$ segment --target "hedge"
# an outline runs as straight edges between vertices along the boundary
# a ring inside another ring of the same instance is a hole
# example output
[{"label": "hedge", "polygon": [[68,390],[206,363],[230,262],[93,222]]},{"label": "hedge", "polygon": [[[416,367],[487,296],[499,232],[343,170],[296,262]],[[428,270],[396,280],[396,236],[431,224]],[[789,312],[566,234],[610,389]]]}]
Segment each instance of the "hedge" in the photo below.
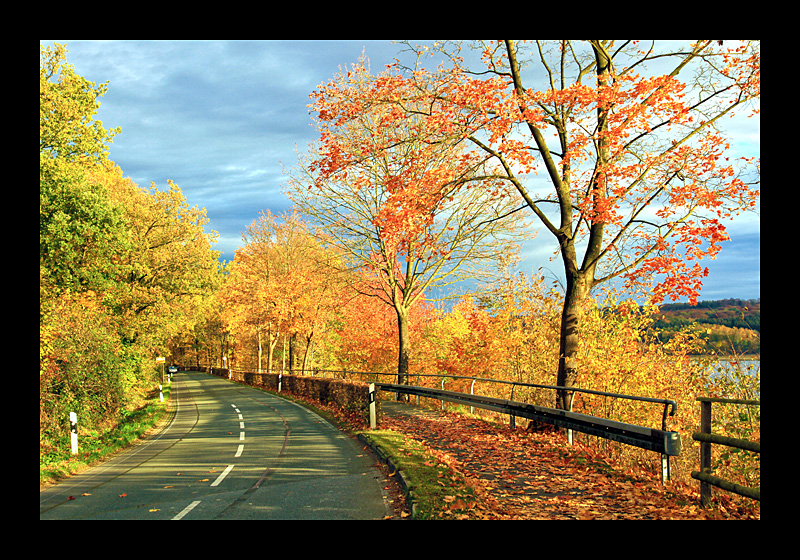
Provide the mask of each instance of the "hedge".
[{"label": "hedge", "polygon": [[[309,399],[320,403],[324,405],[335,406],[350,414],[356,414],[364,423],[369,423],[369,384],[364,382],[348,380],[283,374],[281,378],[281,391]],[[210,368],[211,374],[251,386],[262,388],[273,391],[278,391],[279,373],[261,373],[246,371],[232,370],[224,368]],[[381,413],[380,401],[376,390],[376,414],[379,420]]]}]

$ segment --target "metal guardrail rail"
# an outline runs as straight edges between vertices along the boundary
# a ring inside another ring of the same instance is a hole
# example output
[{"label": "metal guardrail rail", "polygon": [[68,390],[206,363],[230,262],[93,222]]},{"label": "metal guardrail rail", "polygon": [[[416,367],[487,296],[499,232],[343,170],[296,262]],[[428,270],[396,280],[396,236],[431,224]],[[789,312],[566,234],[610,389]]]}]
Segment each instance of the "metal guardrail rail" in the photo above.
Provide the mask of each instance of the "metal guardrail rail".
[{"label": "metal guardrail rail", "polygon": [[576,431],[631,445],[670,456],[680,455],[681,446],[680,435],[676,432],[655,429],[568,411],[497,398],[423,387],[376,382],[376,387],[386,391],[415,395],[478,407],[503,413],[527,418],[562,428]]}]

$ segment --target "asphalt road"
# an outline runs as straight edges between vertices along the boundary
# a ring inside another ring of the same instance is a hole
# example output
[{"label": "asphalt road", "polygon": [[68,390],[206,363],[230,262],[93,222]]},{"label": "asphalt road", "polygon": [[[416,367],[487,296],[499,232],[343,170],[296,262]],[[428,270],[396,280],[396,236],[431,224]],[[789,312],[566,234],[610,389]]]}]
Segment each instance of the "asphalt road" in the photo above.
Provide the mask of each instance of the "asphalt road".
[{"label": "asphalt road", "polygon": [[182,372],[174,375],[172,392],[174,414],[162,431],[98,466],[40,492],[40,519],[149,519],[170,520],[225,519],[379,519],[391,514],[381,472],[375,466],[375,458],[362,446],[311,411],[279,397],[202,373]]}]

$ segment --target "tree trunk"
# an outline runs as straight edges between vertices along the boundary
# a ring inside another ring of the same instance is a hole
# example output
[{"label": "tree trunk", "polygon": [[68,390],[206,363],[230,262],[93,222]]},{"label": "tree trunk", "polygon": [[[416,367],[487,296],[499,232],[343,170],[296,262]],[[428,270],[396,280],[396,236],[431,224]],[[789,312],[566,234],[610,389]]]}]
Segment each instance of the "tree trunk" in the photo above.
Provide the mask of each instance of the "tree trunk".
[{"label": "tree trunk", "polygon": [[262,370],[263,346],[262,345],[262,330],[260,326],[257,329],[258,356],[258,372],[260,373]]},{"label": "tree trunk", "polygon": [[[409,352],[410,348],[409,327],[409,313],[407,309],[401,305],[395,305],[398,318],[399,349],[398,356],[398,379],[397,383],[400,385],[409,385]],[[397,400],[402,401],[408,401],[408,395],[397,393]]]},{"label": "tree trunk", "polygon": [[[600,254],[604,232],[604,221],[600,219],[587,219],[590,225],[588,242],[583,259],[583,265],[579,269],[575,246],[575,239],[573,231],[560,239],[562,257],[565,269],[567,284],[561,324],[559,366],[557,377],[557,385],[565,387],[574,387],[578,377],[577,357],[579,349],[579,335],[584,313],[584,307],[594,284],[596,262]],[[596,173],[592,178],[590,191],[595,209],[604,202],[605,171],[608,160],[608,140],[603,133],[608,133],[608,118],[610,109],[606,104],[598,103],[597,113],[598,125],[597,158]],[[606,44],[602,41],[591,41],[595,54],[598,87],[610,85],[611,60],[606,50]],[[557,390],[556,407],[567,411],[570,407],[571,391]],[[569,211],[562,214],[562,232],[567,224],[572,225],[572,215]],[[562,201],[569,201],[569,195],[567,191],[559,195]],[[562,147],[566,143],[562,139]]]},{"label": "tree trunk", "polygon": [[277,333],[273,333],[271,327],[268,333],[269,338],[268,361],[268,367],[267,372],[271,373],[273,369],[273,360],[274,350],[277,344],[278,338]]},{"label": "tree trunk", "polygon": [[295,374],[294,370],[296,369],[299,358],[297,346],[297,333],[292,333],[289,339],[289,371],[291,374]]},{"label": "tree trunk", "polygon": [[[567,286],[562,314],[560,337],[559,365],[557,376],[557,386],[570,387],[575,386],[578,376],[577,357],[579,349],[579,335],[584,313],[584,306],[591,290],[591,282],[585,273],[575,272],[567,275]],[[571,391],[557,390],[556,407],[563,410],[569,410]]]},{"label": "tree trunk", "polygon": [[313,344],[313,331],[311,335],[306,336],[306,347],[305,352],[303,358],[303,363],[302,368],[304,372],[307,371],[311,372],[312,368]]}]

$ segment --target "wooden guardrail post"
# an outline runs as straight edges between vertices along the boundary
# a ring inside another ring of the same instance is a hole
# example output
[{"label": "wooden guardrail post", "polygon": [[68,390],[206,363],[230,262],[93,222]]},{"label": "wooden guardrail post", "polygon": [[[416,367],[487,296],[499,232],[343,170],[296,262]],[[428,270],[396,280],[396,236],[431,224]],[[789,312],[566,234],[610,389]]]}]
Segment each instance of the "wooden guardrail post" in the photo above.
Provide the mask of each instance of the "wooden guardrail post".
[{"label": "wooden guardrail post", "polygon": [[[700,444],[700,472],[710,475],[711,469],[711,443],[703,440]],[[711,410],[712,402],[701,401],[701,416],[700,429],[701,433],[711,434]],[[701,491],[701,506],[706,507],[710,501],[711,493],[710,485],[704,481],[700,481]]]},{"label": "wooden guardrail post", "polygon": [[711,408],[713,402],[735,404],[760,405],[760,400],[727,399],[723,398],[698,397],[701,407],[701,421],[700,432],[692,433],[692,438],[700,443],[700,471],[691,471],[691,477],[701,483],[701,504],[704,508],[710,503],[711,493],[711,485],[733,493],[760,501],[760,488],[750,488],[734,483],[711,474],[711,444],[723,445],[760,453],[760,443],[747,440],[718,435],[711,432],[712,422],[712,413]]}]

